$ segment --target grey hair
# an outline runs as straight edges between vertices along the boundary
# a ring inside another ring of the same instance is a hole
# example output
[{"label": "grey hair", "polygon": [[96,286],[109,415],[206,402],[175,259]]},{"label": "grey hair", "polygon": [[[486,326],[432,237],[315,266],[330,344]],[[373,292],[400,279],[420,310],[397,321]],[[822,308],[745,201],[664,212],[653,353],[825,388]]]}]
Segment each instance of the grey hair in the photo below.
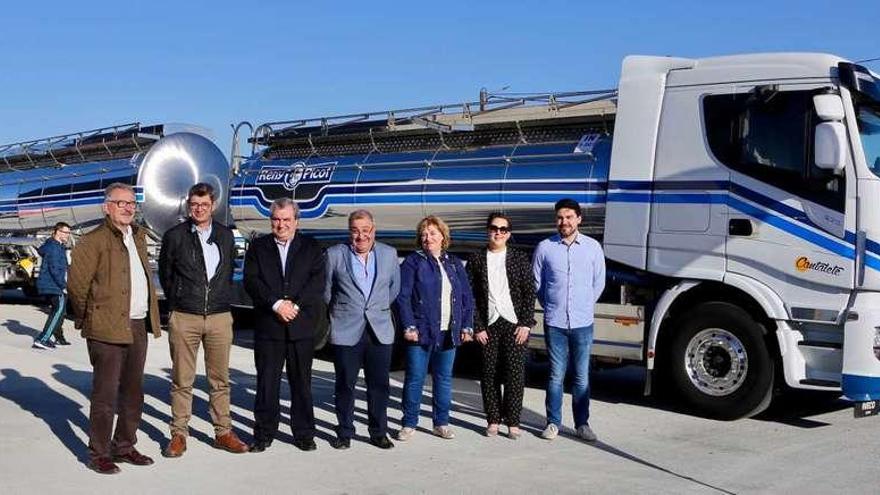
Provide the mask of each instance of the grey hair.
[{"label": "grey hair", "polygon": [[288,208],[289,207],[293,209],[294,217],[295,219],[299,219],[300,214],[298,206],[296,202],[290,198],[282,197],[283,198],[278,198],[273,201],[270,207],[270,217],[276,211],[280,209]]},{"label": "grey hair", "polygon": [[125,190],[136,196],[134,188],[129,184],[124,183],[120,182],[114,182],[109,185],[105,188],[105,192],[104,197],[105,201],[110,201],[112,194],[115,190]]},{"label": "grey hair", "polygon": [[349,214],[348,221],[349,227],[355,220],[364,219],[369,220],[371,224],[375,225],[375,223],[372,213],[365,209],[358,209]]}]

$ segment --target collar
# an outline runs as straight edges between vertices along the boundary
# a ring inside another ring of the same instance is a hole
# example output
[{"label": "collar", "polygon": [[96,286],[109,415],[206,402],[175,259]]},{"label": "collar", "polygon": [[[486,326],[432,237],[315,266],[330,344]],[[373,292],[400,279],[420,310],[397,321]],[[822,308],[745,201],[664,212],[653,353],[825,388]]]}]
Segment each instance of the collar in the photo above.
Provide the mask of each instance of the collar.
[{"label": "collar", "polygon": [[209,238],[213,231],[213,222],[209,224],[206,229],[201,229],[189,218],[190,228],[190,232],[202,234],[208,234]]},{"label": "collar", "polygon": [[[566,245],[562,238],[560,234],[556,233],[552,238],[551,236],[551,241],[556,243]],[[585,235],[579,232],[576,235],[574,240],[572,244],[580,244],[584,236]]]}]

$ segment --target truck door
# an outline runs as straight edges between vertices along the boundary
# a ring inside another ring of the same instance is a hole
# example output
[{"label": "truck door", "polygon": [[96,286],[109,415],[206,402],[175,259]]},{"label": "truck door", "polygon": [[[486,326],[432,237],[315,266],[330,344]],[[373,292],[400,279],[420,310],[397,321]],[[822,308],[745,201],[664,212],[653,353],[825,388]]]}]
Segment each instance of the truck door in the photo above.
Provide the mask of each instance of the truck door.
[{"label": "truck door", "polygon": [[819,169],[814,163],[814,128],[820,121],[814,109],[813,96],[828,91],[828,85],[793,85],[738,87],[734,94],[706,94],[702,99],[707,142],[715,159],[732,170],[727,200],[729,213],[726,249],[726,271],[759,280],[776,290],[785,302],[792,319],[820,323],[834,323],[845,305],[854,281],[854,212],[846,209],[847,186],[854,183],[840,173]]}]

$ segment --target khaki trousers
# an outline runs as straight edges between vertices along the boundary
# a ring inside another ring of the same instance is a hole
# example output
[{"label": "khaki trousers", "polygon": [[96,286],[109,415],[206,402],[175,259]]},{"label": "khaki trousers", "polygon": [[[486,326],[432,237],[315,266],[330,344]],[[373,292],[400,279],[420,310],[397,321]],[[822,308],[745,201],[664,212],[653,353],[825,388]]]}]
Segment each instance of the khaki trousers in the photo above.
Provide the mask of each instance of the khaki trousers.
[{"label": "khaki trousers", "polygon": [[170,317],[169,343],[172,362],[172,377],[171,398],[172,412],[171,433],[188,436],[188,424],[192,414],[193,385],[196,373],[197,357],[200,345],[204,345],[205,366],[207,379],[210,387],[209,398],[209,409],[216,436],[223,435],[231,431],[229,369],[229,357],[233,337],[231,312],[227,312],[203,316],[174,311]]}]

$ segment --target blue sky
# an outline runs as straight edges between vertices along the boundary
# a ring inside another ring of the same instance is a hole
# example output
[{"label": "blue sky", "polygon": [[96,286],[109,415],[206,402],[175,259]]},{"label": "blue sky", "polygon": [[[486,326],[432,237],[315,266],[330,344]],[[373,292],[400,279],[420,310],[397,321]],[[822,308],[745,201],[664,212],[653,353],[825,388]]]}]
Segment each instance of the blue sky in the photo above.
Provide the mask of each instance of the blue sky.
[{"label": "blue sky", "polygon": [[353,2],[239,1],[115,2],[12,2],[4,7],[0,45],[0,144],[134,121],[146,123],[183,122],[209,127],[222,150],[228,155],[232,123],[248,119],[251,123],[475,100],[480,88],[521,92],[582,90],[614,87],[624,55],[645,54],[695,57],[761,51],[823,51],[855,60],[880,57],[880,1],[856,0],[845,2],[810,1],[668,2],[628,1],[601,2],[552,0],[534,1]]}]

